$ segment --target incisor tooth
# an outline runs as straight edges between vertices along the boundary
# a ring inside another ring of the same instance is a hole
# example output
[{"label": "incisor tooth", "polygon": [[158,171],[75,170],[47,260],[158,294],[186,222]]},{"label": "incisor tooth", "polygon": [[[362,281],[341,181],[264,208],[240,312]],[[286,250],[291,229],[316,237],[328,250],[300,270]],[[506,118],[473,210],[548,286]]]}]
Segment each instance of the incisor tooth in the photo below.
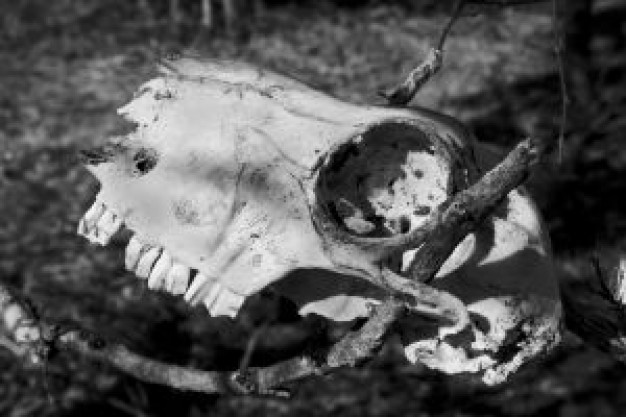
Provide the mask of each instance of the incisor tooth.
[{"label": "incisor tooth", "polygon": [[166,278],[172,267],[172,260],[170,255],[164,250],[155,265],[150,274],[148,282],[148,288],[155,290],[166,289]]},{"label": "incisor tooth", "polygon": [[96,237],[94,234],[96,230],[96,225],[101,217],[104,213],[105,209],[104,205],[100,202],[96,200],[83,216],[79,222],[78,229],[78,234],[83,236],[89,240],[90,242],[94,243]]},{"label": "incisor tooth", "polygon": [[184,294],[186,290],[189,283],[190,269],[186,266],[182,264],[175,262],[169,272],[166,281],[167,289],[171,294],[175,295],[179,295]]},{"label": "incisor tooth", "polygon": [[161,252],[161,248],[153,246],[141,251],[144,251],[138,263],[136,268],[135,273],[139,278],[146,279],[148,278],[155,262]]},{"label": "incisor tooth", "polygon": [[112,236],[121,228],[122,224],[121,218],[114,213],[109,210],[105,210],[104,212],[97,222],[95,230],[96,239],[96,243],[99,243],[100,245],[104,245],[108,244]]},{"label": "incisor tooth", "polygon": [[125,268],[129,271],[134,272],[141,255],[141,251],[143,244],[139,239],[134,236],[132,236],[129,241],[126,248],[125,257]]}]

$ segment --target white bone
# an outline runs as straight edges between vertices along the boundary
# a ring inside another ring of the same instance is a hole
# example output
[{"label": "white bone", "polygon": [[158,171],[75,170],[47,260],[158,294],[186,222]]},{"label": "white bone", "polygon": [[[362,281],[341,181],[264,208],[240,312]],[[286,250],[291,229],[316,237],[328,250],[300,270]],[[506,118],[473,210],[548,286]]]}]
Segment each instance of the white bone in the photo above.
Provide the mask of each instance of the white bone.
[{"label": "white bone", "polygon": [[222,286],[217,282],[212,286],[210,287],[206,296],[203,300],[203,303],[210,313],[213,306],[223,290]]},{"label": "white bone", "polygon": [[136,268],[135,273],[139,278],[146,279],[148,278],[153,267],[162,250],[158,247],[154,246],[150,247],[144,246],[142,250],[142,255],[138,263]]},{"label": "white bone", "polygon": [[143,244],[136,236],[132,236],[128,242],[126,247],[125,256],[125,268],[127,271],[134,272],[141,255],[141,251]]},{"label": "white bone", "polygon": [[226,316],[234,318],[239,310],[245,299],[243,296],[234,293],[225,289],[221,291],[219,295],[213,304],[209,311],[210,311],[211,316],[215,317],[220,316]]},{"label": "white bone", "polygon": [[[283,295],[297,303],[301,312],[317,314],[341,322],[369,315],[369,305],[385,296],[369,287],[379,285],[380,262],[331,235],[335,228],[351,230],[353,234],[403,233],[421,227],[454,189],[474,180],[469,155],[474,153],[471,136],[457,120],[428,110],[355,105],[335,99],[288,78],[246,65],[185,58],[167,64],[172,69],[145,85],[144,92],[119,112],[139,127],[123,140],[112,159],[89,167],[102,185],[97,201],[113,213],[124,213],[124,223],[140,236],[150,236],[149,243],[169,251],[158,263],[159,250],[139,241],[128,244],[126,263],[144,277],[151,275],[147,286],[183,293],[186,270],[173,271],[171,258],[198,272],[183,297],[191,304],[203,303],[211,315],[234,316],[245,298],[284,279],[297,281],[283,287]],[[545,232],[536,209],[526,196],[513,191],[506,206],[491,221],[462,242],[440,270],[432,284],[464,301],[477,324],[463,328],[474,337],[448,337],[450,330],[464,336],[458,329],[437,324],[436,331],[424,331],[423,314],[412,314],[401,324],[407,358],[447,372],[483,372],[486,383],[500,381],[525,361],[550,348],[558,339],[560,302]],[[97,202],[81,222],[79,231],[93,241],[106,241],[115,229],[114,218],[100,219],[106,209]],[[139,177],[127,166],[141,146],[159,156],[154,166]],[[310,286],[301,285],[303,270],[327,273],[331,279],[313,279]],[[340,217],[318,222],[317,208],[335,208]],[[520,350],[511,358],[497,354],[508,351],[515,343]],[[413,255],[404,256],[404,268],[410,264]],[[522,342],[516,336],[522,328]],[[369,284],[357,281],[367,277]]]},{"label": "white bone", "polygon": [[[202,273],[198,273],[194,278],[191,284],[185,293],[184,298],[186,302],[193,306],[197,304],[202,301],[205,296],[212,291],[214,287],[218,286],[216,280],[210,278]],[[206,285],[209,281],[213,281],[213,285]]]},{"label": "white bone", "polygon": [[99,219],[96,225],[94,233],[95,237],[93,242],[99,244],[103,246],[109,243],[113,235],[121,228],[122,224],[121,218],[111,211],[106,209],[102,215]]},{"label": "white bone", "polygon": [[95,243],[97,238],[95,234],[96,230],[96,226],[98,222],[101,217],[105,212],[105,206],[101,202],[97,201],[92,204],[92,205],[87,211],[81,219],[78,226],[78,234],[83,236],[88,239],[91,243]]},{"label": "white bone", "polygon": [[151,289],[157,290],[166,289],[166,279],[172,267],[172,261],[171,257],[167,251],[163,250],[162,254],[156,262],[149,276],[148,287]]},{"label": "white bone", "polygon": [[166,282],[166,290],[174,295],[179,295],[184,294],[186,290],[189,283],[190,273],[190,269],[186,266],[175,261],[167,275]]}]

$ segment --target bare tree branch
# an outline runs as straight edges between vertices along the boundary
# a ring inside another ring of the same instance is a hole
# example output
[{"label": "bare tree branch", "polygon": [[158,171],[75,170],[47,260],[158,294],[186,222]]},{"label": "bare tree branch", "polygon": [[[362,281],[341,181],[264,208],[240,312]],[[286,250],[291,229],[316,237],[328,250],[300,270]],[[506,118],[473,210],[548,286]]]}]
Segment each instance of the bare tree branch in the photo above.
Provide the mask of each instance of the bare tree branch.
[{"label": "bare tree branch", "polygon": [[[281,362],[269,367],[248,369],[241,372],[227,372],[203,371],[157,361],[135,353],[122,345],[108,342],[92,332],[74,329],[63,329],[40,320],[32,309],[0,282],[0,313],[2,327],[10,340],[32,354],[33,358],[46,359],[47,352],[52,348],[74,352],[89,358],[103,362],[141,380],[178,389],[207,393],[233,392],[247,394],[283,395],[283,391],[275,391],[275,387],[307,376],[323,374],[340,367],[353,366],[372,357],[384,341],[396,320],[424,296],[433,301],[446,295],[419,282],[412,282],[401,277],[389,286],[393,295],[373,309],[370,319],[358,330],[350,333],[330,347],[318,347],[317,352]],[[507,194],[524,180],[537,156],[537,146],[528,139],[519,145],[501,163],[470,188],[455,195],[436,218],[440,219],[433,228],[430,236],[437,238],[453,229],[460,227],[462,232],[454,235],[459,239],[480,223]],[[447,245],[435,245],[427,252],[437,260],[423,265],[414,278],[422,280],[435,274],[454,247],[450,240]],[[442,317],[461,322],[464,308],[444,300],[439,303],[453,311],[441,313]]]},{"label": "bare tree branch", "polygon": [[443,50],[446,39],[452,27],[461,14],[466,0],[456,0],[454,6],[451,16],[441,34],[435,47],[430,49],[426,57],[423,62],[410,72],[405,81],[393,89],[389,92],[381,92],[380,94],[387,99],[388,103],[395,106],[405,106],[412,100],[421,88],[432,76],[438,72],[442,65],[443,59]]},{"label": "bare tree branch", "polygon": [[444,211],[441,219],[419,250],[409,268],[409,272],[412,279],[429,283],[452,251],[469,232],[478,224],[505,198],[509,191],[521,184],[526,178],[532,166],[538,161],[541,151],[536,141],[529,139],[517,145],[501,163],[485,174],[481,180],[473,186],[457,194]]}]

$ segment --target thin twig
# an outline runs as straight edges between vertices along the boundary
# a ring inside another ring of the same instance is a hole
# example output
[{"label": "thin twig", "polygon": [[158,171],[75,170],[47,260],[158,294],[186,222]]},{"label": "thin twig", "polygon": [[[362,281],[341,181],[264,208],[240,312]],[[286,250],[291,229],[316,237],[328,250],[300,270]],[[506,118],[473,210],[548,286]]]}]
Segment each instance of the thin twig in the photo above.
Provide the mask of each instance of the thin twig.
[{"label": "thin twig", "polygon": [[254,352],[260,338],[267,328],[267,322],[265,322],[258,327],[254,329],[252,334],[249,338],[243,355],[239,367],[239,372],[243,374],[247,372]]},{"label": "thin twig", "polygon": [[437,43],[436,49],[443,52],[444,45],[448,35],[451,29],[456,21],[460,16],[467,0],[456,0],[451,15],[446,25],[442,31],[440,35],[439,39]]},{"label": "thin twig", "polygon": [[395,106],[405,106],[412,100],[421,88],[432,76],[438,72],[442,65],[444,45],[450,31],[454,24],[461,14],[465,4],[466,0],[456,0],[450,17],[439,37],[436,47],[429,50],[424,61],[411,71],[404,81],[389,92],[380,92],[380,95],[386,98],[389,104]]},{"label": "thin twig", "polygon": [[558,162],[562,163],[564,141],[567,119],[567,112],[569,101],[568,93],[565,75],[565,68],[562,54],[563,50],[563,40],[562,33],[559,22],[558,4],[558,0],[552,0],[552,16],[554,43],[554,50],[557,63],[559,78],[561,101],[561,105],[558,140]]}]

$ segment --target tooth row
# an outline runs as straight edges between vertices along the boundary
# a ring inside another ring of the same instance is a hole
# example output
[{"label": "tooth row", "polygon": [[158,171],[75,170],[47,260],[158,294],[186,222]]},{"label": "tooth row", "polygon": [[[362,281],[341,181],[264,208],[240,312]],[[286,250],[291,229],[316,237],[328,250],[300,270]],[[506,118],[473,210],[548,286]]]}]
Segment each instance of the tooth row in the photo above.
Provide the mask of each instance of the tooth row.
[{"label": "tooth row", "polygon": [[201,302],[213,317],[222,316],[228,316],[234,318],[244,302],[245,297],[235,293],[225,287],[216,279],[210,278],[203,274],[198,273],[184,296],[185,300],[192,305],[196,305]]},{"label": "tooth row", "polygon": [[147,279],[149,289],[166,291],[174,295],[184,295],[185,300],[192,305],[203,304],[212,316],[224,316],[235,317],[244,301],[245,297],[231,291],[214,278],[210,278],[200,273],[196,274],[190,286],[191,271],[188,267],[174,260],[170,254],[164,249],[141,242],[137,237],[133,236],[128,243],[125,256],[125,263],[126,269],[136,274],[140,279]]},{"label": "tooth row", "polygon": [[78,229],[78,234],[83,236],[88,239],[91,243],[102,245],[108,244],[115,233],[119,231],[123,224],[121,217],[109,210],[103,203],[96,201],[87,211],[79,222]]},{"label": "tooth row", "polygon": [[170,254],[159,247],[142,243],[135,235],[129,241],[126,249],[125,260],[125,266],[127,270],[134,272],[137,277],[148,281],[148,288],[155,290],[161,290],[169,292],[175,295],[183,295],[189,284],[190,272],[189,268],[173,260]]}]

